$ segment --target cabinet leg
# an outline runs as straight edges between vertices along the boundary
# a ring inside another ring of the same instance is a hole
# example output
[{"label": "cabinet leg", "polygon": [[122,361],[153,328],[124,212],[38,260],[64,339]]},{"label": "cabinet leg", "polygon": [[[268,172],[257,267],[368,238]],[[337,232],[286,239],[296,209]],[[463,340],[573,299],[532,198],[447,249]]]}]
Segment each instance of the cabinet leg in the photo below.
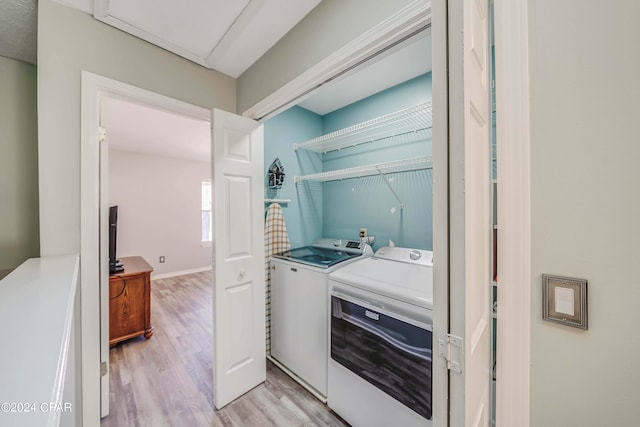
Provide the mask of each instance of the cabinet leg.
[{"label": "cabinet leg", "polygon": [[144,335],[145,339],[148,339],[153,335],[154,331],[152,326],[151,328],[145,330]]}]

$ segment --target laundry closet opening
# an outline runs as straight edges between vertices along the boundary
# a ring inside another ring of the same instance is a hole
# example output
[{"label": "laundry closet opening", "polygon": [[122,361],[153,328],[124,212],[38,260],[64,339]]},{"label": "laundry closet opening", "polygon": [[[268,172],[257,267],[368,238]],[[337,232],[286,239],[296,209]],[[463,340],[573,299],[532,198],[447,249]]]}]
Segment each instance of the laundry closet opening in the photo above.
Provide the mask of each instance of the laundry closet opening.
[{"label": "laundry closet opening", "polygon": [[[287,230],[276,237],[279,245],[267,263],[267,356],[352,425],[381,425],[368,417],[388,413],[390,423],[415,426],[432,419],[433,243],[432,84],[431,32],[427,29],[365,64],[356,71],[332,81],[297,104],[264,122],[265,210],[268,233],[274,204]],[[392,387],[375,371],[385,370],[399,381]],[[331,253],[348,254],[341,262],[330,261]],[[355,398],[363,401],[344,405]]]}]

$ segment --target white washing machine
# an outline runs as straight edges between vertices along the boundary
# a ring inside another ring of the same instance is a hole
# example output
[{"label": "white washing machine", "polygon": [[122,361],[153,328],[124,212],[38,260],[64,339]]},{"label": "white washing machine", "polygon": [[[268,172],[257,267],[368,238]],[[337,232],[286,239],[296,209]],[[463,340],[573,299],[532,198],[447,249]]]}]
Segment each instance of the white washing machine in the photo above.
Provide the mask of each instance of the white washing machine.
[{"label": "white washing machine", "polygon": [[284,253],[273,256],[271,263],[271,358],[280,367],[322,401],[326,401],[327,391],[328,319],[329,313],[328,278],[330,274],[364,256],[370,256],[374,254],[369,244],[343,239],[323,238],[308,246],[293,249]]},{"label": "white washing machine", "polygon": [[356,261],[329,275],[331,307],[329,331],[330,347],[328,361],[328,406],[354,427],[383,427],[394,425],[406,427],[432,425],[432,392],[433,273],[432,252],[398,247],[386,247],[378,250],[373,257]]}]

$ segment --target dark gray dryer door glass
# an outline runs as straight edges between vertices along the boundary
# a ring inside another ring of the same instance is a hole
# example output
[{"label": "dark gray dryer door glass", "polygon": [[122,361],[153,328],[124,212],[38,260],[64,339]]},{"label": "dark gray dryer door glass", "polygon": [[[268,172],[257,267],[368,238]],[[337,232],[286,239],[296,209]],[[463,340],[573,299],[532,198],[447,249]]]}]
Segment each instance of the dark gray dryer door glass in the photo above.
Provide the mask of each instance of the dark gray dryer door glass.
[{"label": "dark gray dryer door glass", "polygon": [[429,420],[432,415],[432,332],[332,295],[331,300],[331,358],[390,396]]}]

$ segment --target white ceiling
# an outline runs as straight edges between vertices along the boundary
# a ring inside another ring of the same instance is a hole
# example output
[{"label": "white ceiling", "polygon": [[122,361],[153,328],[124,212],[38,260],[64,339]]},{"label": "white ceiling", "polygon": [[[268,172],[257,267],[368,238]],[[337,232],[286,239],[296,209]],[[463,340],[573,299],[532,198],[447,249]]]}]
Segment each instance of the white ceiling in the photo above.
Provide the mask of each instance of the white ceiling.
[{"label": "white ceiling", "polygon": [[361,66],[349,74],[324,85],[314,94],[297,105],[321,115],[331,112],[357,101],[428,72],[432,70],[431,31],[427,30],[400,45],[373,60],[368,61],[365,66]]},{"label": "white ceiling", "polygon": [[210,122],[196,119],[119,99],[109,98],[104,98],[101,107],[101,125],[107,129],[107,140],[111,149],[135,152],[205,162],[210,163]]},{"label": "white ceiling", "polygon": [[[192,0],[187,4],[173,0],[83,0],[87,3],[79,9],[87,11],[93,2],[93,16],[97,19],[204,66],[237,78],[314,8],[321,0]],[[63,2],[79,4],[81,0],[58,0]]]},{"label": "white ceiling", "polygon": [[[169,0],[52,0],[64,5],[92,15],[98,20],[124,31],[199,64],[237,78],[314,8],[322,0],[191,0],[186,4],[180,1]],[[0,55],[36,64],[37,58],[37,0],[0,0]]]},{"label": "white ceiling", "polygon": [[37,57],[37,0],[0,0],[0,56],[3,56],[34,64],[36,63]]}]

